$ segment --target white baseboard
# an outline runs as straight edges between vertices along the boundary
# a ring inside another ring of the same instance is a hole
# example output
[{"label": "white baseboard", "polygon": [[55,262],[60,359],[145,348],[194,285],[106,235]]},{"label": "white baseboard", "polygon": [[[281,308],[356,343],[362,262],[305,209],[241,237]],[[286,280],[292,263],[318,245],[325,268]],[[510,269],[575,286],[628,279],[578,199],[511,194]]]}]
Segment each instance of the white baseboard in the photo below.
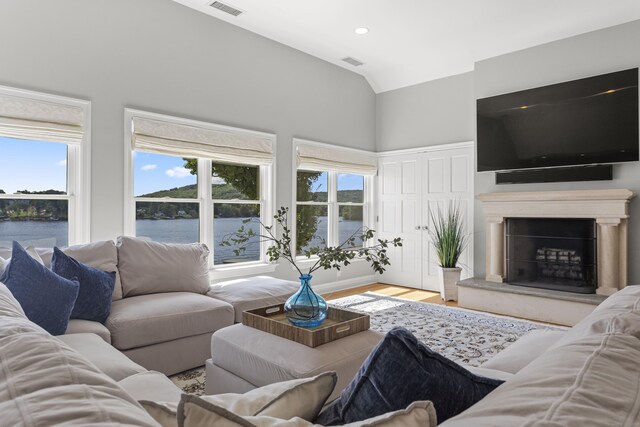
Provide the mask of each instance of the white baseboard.
[{"label": "white baseboard", "polygon": [[376,274],[370,274],[372,275],[361,276],[349,279],[331,282],[313,286],[314,292],[325,295],[330,293],[353,288],[355,287],[372,284],[377,282]]}]

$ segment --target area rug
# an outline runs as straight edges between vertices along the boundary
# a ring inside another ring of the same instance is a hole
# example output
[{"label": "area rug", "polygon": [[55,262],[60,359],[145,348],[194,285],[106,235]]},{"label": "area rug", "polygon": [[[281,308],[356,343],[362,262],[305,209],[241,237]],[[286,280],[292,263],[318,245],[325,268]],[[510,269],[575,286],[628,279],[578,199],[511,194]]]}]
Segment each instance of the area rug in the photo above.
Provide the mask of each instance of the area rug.
[{"label": "area rug", "polygon": [[[371,329],[385,333],[397,326],[406,327],[422,342],[432,349],[457,362],[472,366],[480,365],[506,348],[527,332],[538,329],[553,330],[562,330],[567,329],[510,317],[477,312],[460,308],[450,307],[429,303],[412,301],[369,292],[329,301],[331,305],[369,314],[371,318]],[[199,367],[170,377],[172,381],[186,393],[200,395],[204,393],[205,380],[204,367]]]},{"label": "area rug", "polygon": [[422,342],[435,351],[457,362],[472,366],[478,366],[494,356],[528,332],[536,329],[555,330],[564,330],[564,328],[508,317],[430,303],[412,301],[399,298],[390,297],[369,292],[356,295],[330,301],[332,305],[370,314],[371,320],[371,329],[385,333],[397,326],[402,326],[410,331]]}]

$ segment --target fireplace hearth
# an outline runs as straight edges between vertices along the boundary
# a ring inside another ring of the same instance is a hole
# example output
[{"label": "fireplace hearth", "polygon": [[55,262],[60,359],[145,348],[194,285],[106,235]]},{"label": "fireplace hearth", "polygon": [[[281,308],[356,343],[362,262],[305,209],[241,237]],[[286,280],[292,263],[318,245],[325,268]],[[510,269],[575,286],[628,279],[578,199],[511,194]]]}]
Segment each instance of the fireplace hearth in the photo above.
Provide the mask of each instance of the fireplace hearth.
[{"label": "fireplace hearth", "polygon": [[595,220],[589,219],[522,218],[521,218],[506,218],[506,282],[515,285],[582,293],[595,293],[597,285],[597,236]]}]

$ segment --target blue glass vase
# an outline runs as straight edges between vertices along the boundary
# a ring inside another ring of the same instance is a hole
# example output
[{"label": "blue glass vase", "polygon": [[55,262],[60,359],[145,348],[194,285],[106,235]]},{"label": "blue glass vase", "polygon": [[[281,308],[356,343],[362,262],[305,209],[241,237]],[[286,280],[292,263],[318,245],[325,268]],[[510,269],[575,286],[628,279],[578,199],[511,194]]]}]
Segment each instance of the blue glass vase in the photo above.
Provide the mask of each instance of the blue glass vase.
[{"label": "blue glass vase", "polygon": [[312,290],[310,282],[313,277],[308,274],[304,274],[299,277],[301,284],[299,290],[288,299],[285,304],[284,309],[287,318],[293,325],[306,328],[318,326],[326,319],[328,307],[326,301]]}]

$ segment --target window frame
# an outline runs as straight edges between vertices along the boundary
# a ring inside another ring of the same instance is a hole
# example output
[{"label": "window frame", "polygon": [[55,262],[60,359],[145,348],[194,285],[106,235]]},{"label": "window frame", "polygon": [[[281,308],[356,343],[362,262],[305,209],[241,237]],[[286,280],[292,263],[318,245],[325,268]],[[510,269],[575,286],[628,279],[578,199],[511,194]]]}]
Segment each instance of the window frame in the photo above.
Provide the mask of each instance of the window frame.
[{"label": "window frame", "polygon": [[[266,133],[231,127],[144,111],[126,108],[124,112],[125,133],[124,138],[125,149],[124,216],[124,234],[130,236],[136,236],[136,202],[140,201],[153,202],[199,203],[199,230],[200,242],[206,244],[210,248],[209,263],[210,274],[212,279],[218,279],[271,272],[275,271],[276,264],[268,261],[266,257],[267,243],[261,241],[260,254],[260,260],[227,265],[214,265],[214,253],[216,249],[214,242],[214,203],[260,203],[261,219],[266,226],[272,225],[275,208],[273,201],[275,197],[275,162],[276,140],[275,135]],[[213,160],[198,158],[197,197],[192,199],[141,198],[134,195],[134,181],[135,175],[133,155],[134,151],[131,146],[132,130],[132,120],[134,116],[165,121],[171,123],[194,126],[231,133],[249,134],[271,139],[274,147],[274,157],[272,165],[259,165],[260,181],[260,201],[253,201],[234,199],[225,200],[213,199],[212,192],[212,166]]]},{"label": "window frame", "polygon": [[[346,154],[350,152],[371,154],[371,152],[312,141],[294,138],[292,147],[293,155],[292,180],[293,184],[291,216],[294,220],[292,226],[292,247],[297,248],[297,225],[296,218],[298,205],[318,205],[327,206],[328,227],[327,246],[336,246],[341,243],[339,239],[339,206],[363,206],[363,226],[372,228],[375,221],[374,191],[375,177],[361,174],[356,172],[322,170],[327,173],[327,202],[297,202],[297,171],[308,171],[304,169],[297,169],[297,150],[298,144],[316,145],[322,147],[343,150]],[[362,203],[338,202],[337,197],[338,175],[349,174],[363,176],[363,183],[364,187]],[[308,259],[303,255],[296,255],[296,260],[305,267],[307,263],[315,263],[318,257],[314,256]],[[353,262],[363,261],[360,259],[354,259]]]},{"label": "window frame", "polygon": [[[66,106],[76,107],[82,109],[84,121],[82,126],[83,134],[81,145],[65,144],[67,148],[67,187],[66,195],[0,194],[0,199],[11,200],[66,200],[68,204],[68,246],[89,243],[91,234],[91,105],[90,101],[4,86],[0,86],[0,94]],[[62,144],[61,143],[37,140],[43,142]]]}]

